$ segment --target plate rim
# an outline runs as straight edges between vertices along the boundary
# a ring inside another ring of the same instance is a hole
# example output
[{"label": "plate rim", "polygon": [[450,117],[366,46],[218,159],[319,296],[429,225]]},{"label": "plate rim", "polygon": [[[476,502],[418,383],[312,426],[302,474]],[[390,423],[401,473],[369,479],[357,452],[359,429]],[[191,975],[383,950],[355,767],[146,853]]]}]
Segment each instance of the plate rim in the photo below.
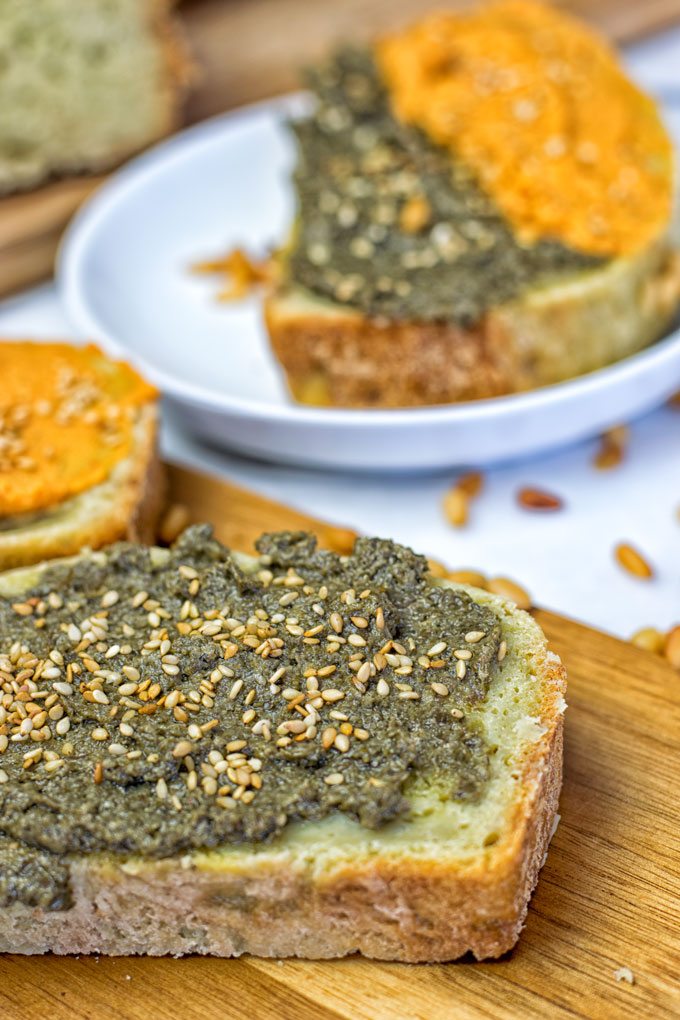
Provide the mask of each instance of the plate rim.
[{"label": "plate rim", "polygon": [[189,126],[152,146],[113,172],[79,208],[62,236],[55,259],[55,280],[68,315],[75,325],[111,356],[131,362],[163,395],[180,402],[217,413],[243,416],[265,422],[328,427],[370,427],[382,431],[406,425],[413,428],[494,421],[542,410],[548,405],[563,406],[637,377],[641,368],[658,369],[680,351],[680,325],[649,346],[614,363],[570,379],[523,392],[449,404],[401,408],[324,408],[294,403],[275,404],[232,395],[220,395],[164,370],[111,334],[88,304],[83,266],[98,230],[128,193],[143,185],[170,161],[189,159],[197,145],[210,147],[226,131],[257,114],[285,113],[290,115],[303,110],[309,94],[297,91],[240,106]]}]

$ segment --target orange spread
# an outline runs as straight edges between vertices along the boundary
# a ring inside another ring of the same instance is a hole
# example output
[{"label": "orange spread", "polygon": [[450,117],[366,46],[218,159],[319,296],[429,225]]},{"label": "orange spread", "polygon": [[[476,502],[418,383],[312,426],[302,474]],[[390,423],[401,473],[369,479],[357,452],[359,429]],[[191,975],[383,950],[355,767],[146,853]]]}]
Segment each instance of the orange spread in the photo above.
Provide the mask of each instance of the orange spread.
[{"label": "orange spread", "polygon": [[93,345],[79,348],[57,343],[0,342],[0,516],[28,513],[50,507],[106,480],[115,465],[131,453],[135,415],[140,405],[155,398],[157,393],[126,364],[110,361]]},{"label": "orange spread", "polygon": [[671,215],[673,180],[672,146],[653,101],[629,81],[609,46],[581,24],[547,4],[524,0],[501,0],[471,14],[436,14],[378,43],[377,59],[391,96],[396,116],[423,129],[435,142],[450,148],[470,166],[524,242],[551,237],[584,252],[608,256],[635,252],[662,233]]}]

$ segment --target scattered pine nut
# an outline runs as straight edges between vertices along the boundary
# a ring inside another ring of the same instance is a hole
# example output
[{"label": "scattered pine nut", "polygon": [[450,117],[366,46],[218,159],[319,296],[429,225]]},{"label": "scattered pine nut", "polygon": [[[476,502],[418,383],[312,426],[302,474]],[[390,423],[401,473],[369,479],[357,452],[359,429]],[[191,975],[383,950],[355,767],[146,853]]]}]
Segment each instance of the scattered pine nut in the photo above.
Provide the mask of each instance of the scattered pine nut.
[{"label": "scattered pine nut", "polygon": [[483,489],[484,481],[484,477],[480,471],[469,472],[461,476],[456,483],[456,487],[460,489],[471,499],[477,498]]},{"label": "scattered pine nut", "polygon": [[536,511],[554,511],[562,509],[563,505],[563,501],[559,496],[540,489],[526,487],[519,490],[517,497],[519,505],[525,509]]},{"label": "scattered pine nut", "polygon": [[624,458],[629,440],[629,430],[627,426],[621,425],[610,429],[602,435],[600,448],[593,459],[594,466],[599,470],[608,470],[620,465]]},{"label": "scattered pine nut", "polygon": [[639,648],[655,654],[663,654],[666,643],[666,636],[663,632],[651,627],[647,627],[640,629],[633,634],[630,640],[632,644]]},{"label": "scattered pine nut", "polygon": [[489,579],[486,587],[489,592],[508,598],[516,604],[518,608],[526,610],[531,609],[532,602],[531,598],[527,591],[517,583],[506,577],[496,577]]},{"label": "scattered pine nut", "polygon": [[665,640],[664,654],[669,663],[676,669],[680,671],[680,625],[672,628],[668,633]]},{"label": "scattered pine nut", "polygon": [[449,523],[455,527],[462,527],[466,525],[469,515],[469,497],[463,490],[454,486],[445,495],[443,501],[443,507],[445,515]]},{"label": "scattered pine nut", "polygon": [[487,579],[485,575],[480,572],[475,571],[471,569],[459,569],[461,570],[450,571],[445,575],[448,579],[454,582],[484,589],[486,589],[487,583]]},{"label": "scattered pine nut", "polygon": [[327,526],[324,530],[323,534],[324,544],[333,551],[342,555],[348,555],[352,553],[357,537],[357,532],[350,529],[332,526]]},{"label": "scattered pine nut", "polygon": [[443,501],[443,507],[446,518],[454,527],[462,527],[467,523],[469,516],[469,503],[478,496],[483,487],[483,475],[479,472],[469,472],[460,476],[456,482],[445,495]]},{"label": "scattered pine nut", "polygon": [[615,549],[615,556],[617,561],[622,568],[635,577],[646,580],[651,579],[654,575],[654,571],[652,567],[640,552],[628,543],[619,543]]},{"label": "scattered pine nut", "polygon": [[168,545],[173,543],[182,531],[189,525],[191,518],[190,511],[184,504],[173,503],[166,511],[161,520],[158,533],[159,540],[163,543]]}]

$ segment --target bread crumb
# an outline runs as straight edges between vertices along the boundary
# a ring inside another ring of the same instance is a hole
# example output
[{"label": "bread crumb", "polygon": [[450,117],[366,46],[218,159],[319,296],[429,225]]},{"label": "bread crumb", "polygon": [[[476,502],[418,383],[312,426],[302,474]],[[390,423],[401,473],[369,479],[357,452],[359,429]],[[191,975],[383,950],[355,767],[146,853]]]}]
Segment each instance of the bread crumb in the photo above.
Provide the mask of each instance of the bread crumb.
[{"label": "bread crumb", "polygon": [[631,985],[635,985],[635,976],[632,970],[629,967],[623,966],[615,970],[614,973],[615,980],[618,982],[624,981]]}]

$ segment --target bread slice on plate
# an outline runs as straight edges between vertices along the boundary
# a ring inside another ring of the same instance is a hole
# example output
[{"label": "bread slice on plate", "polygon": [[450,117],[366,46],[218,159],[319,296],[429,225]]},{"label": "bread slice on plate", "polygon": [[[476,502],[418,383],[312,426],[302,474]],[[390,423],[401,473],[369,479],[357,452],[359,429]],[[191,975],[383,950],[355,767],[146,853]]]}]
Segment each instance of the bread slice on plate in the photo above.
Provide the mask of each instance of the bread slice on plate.
[{"label": "bread slice on plate", "polygon": [[491,309],[475,326],[467,327],[448,322],[417,320],[395,321],[367,315],[287,282],[265,299],[265,322],[274,354],[284,370],[291,393],[299,402],[320,406],[369,407],[401,407],[480,399],[556,383],[593,371],[644,349],[667,330],[676,313],[680,289],[680,261],[665,241],[634,257],[616,260],[603,268],[580,272],[569,279],[533,288],[514,301]]},{"label": "bread slice on plate", "polygon": [[[565,672],[533,618],[503,598],[431,577],[424,559],[392,543],[360,538],[350,558],[317,551],[312,537],[291,532],[262,538],[259,559],[229,553],[201,526],[186,531],[170,551],[120,545],[59,564],[13,571],[0,578],[1,667],[5,683],[0,749],[0,950],[21,953],[187,954],[334,957],[354,953],[385,960],[446,961],[470,952],[478,959],[500,956],[516,943],[554,830],[561,779]],[[11,684],[21,671],[27,688],[52,699],[48,719],[42,695],[18,708]]]},{"label": "bread slice on plate", "polygon": [[41,344],[0,341],[0,376],[5,380],[0,397],[0,570],[75,553],[86,547],[95,548],[123,538],[152,542],[164,497],[164,479],[157,451],[157,394],[126,365],[108,360],[96,347],[75,348],[65,344]]},{"label": "bread slice on plate", "polygon": [[180,101],[187,72],[187,62],[167,0],[90,0],[82,6],[58,0],[41,0],[37,3],[9,2],[0,7],[0,37],[2,41],[0,128],[0,194],[31,188],[57,176],[105,170],[171,131],[177,125]]},{"label": "bread slice on plate", "polygon": [[453,403],[528,390],[579,376],[633,355],[661,337],[672,323],[680,303],[680,261],[671,232],[674,186],[674,149],[653,101],[634,86],[605,42],[562,11],[530,0],[498,0],[475,11],[436,13],[363,49],[342,49],[308,75],[315,102],[309,115],[292,124],[299,152],[295,172],[296,216],[287,245],[277,256],[281,282],[265,303],[265,320],[272,348],[296,401],[323,406],[382,408]]}]

